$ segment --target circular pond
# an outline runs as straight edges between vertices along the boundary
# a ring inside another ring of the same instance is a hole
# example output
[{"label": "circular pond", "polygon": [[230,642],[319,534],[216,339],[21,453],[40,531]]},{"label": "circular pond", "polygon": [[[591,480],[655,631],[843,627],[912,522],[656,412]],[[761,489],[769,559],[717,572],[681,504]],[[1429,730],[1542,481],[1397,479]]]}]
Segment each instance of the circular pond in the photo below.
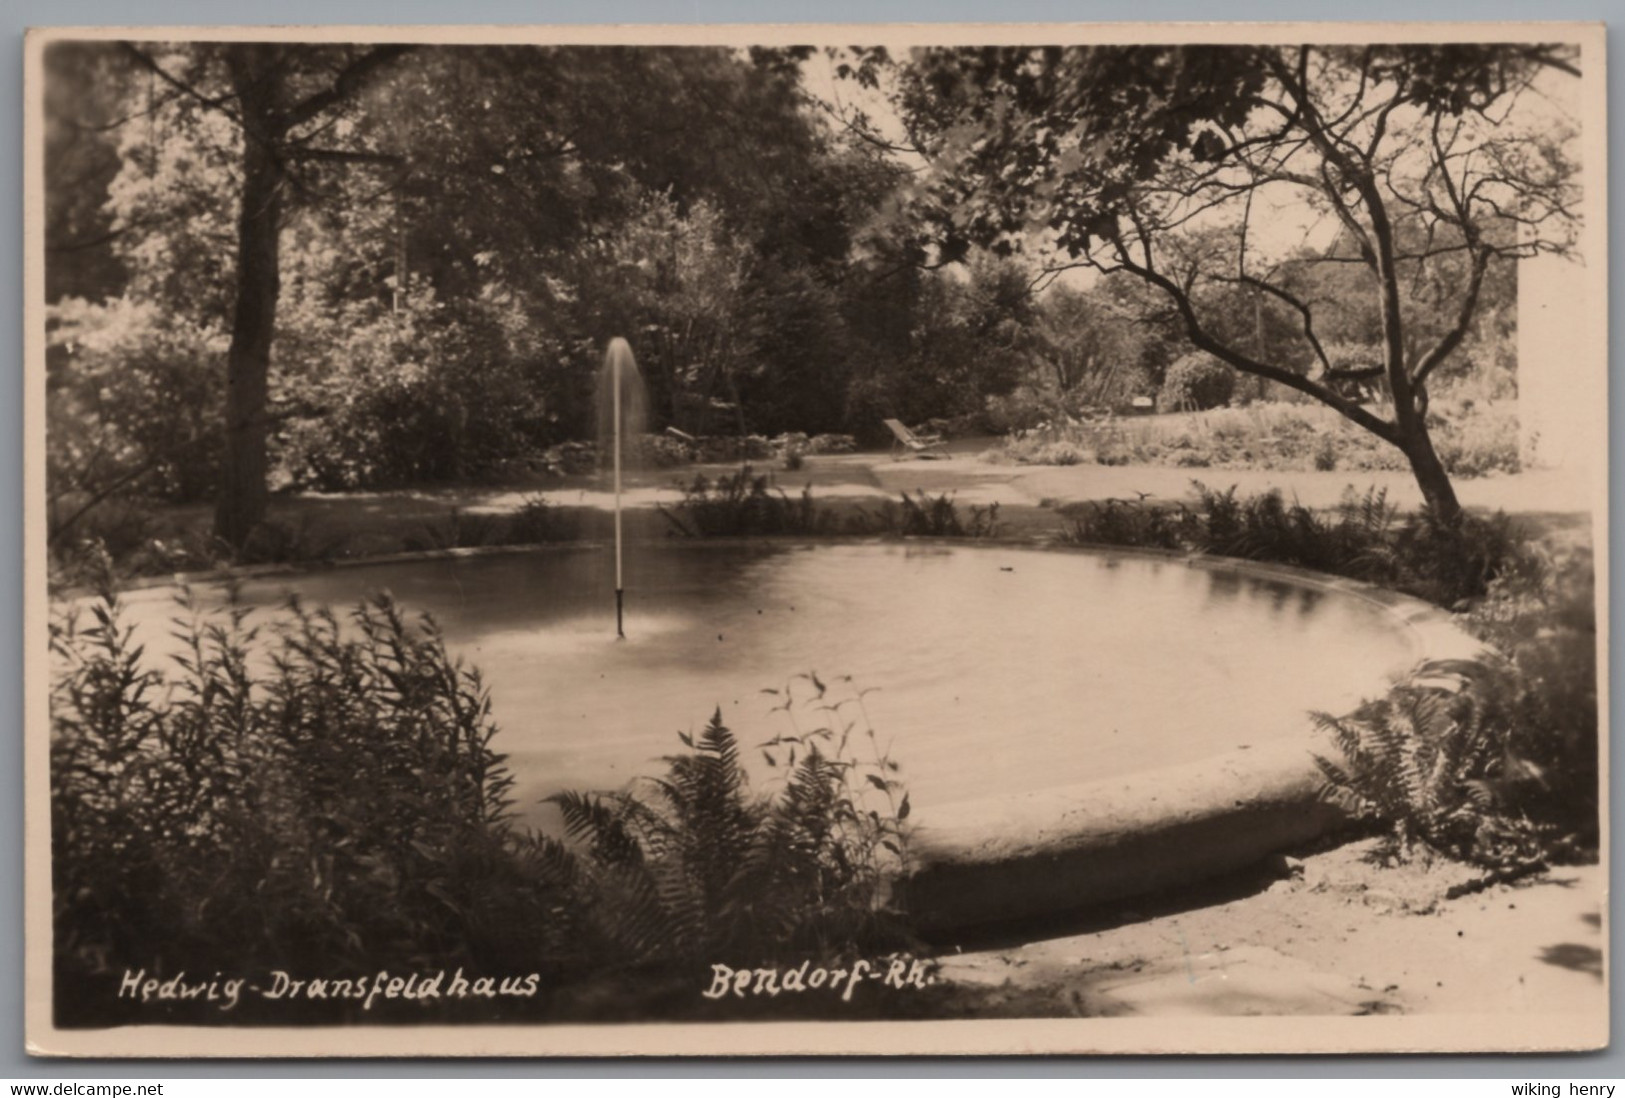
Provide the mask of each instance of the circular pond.
[{"label": "circular pond", "polygon": [[[562,789],[608,789],[661,770],[660,757],[680,749],[676,731],[697,731],[716,708],[747,746],[793,731],[788,713],[773,711],[796,675],[815,673],[844,697],[862,689],[868,719],[897,762],[921,819],[943,819],[953,805],[1185,764],[1305,734],[1308,710],[1340,710],[1378,690],[1419,655],[1417,641],[1396,615],[1369,599],[1248,570],[1146,555],[931,543],[852,544],[670,543],[628,547],[626,641],[614,640],[613,560],[604,548],[574,547],[351,567],[246,582],[239,596],[252,604],[273,604],[294,589],[307,601],[343,607],[384,588],[408,609],[433,613],[452,648],[485,672],[522,816],[544,819],[538,800]],[[132,620],[168,621],[168,592],[155,588],[128,597]],[[772,773],[754,749],[746,760],[760,779]],[[824,715],[802,711],[802,728]]]}]

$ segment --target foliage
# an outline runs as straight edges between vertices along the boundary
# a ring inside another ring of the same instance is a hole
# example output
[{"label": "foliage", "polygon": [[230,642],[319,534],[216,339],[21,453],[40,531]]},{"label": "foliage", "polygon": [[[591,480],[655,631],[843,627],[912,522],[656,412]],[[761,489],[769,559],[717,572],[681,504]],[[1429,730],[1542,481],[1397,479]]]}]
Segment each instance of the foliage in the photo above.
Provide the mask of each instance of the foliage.
[{"label": "foliage", "polygon": [[683,498],[669,508],[662,504],[658,508],[667,519],[673,533],[687,537],[742,536],[813,536],[829,532],[833,527],[833,516],[813,501],[810,483],[794,500],[774,484],[771,474],[753,475],[748,466],[735,474],[722,476],[713,481],[701,474],[682,486]]},{"label": "foliage", "polygon": [[531,494],[522,499],[517,510],[508,516],[507,537],[511,543],[528,544],[570,540],[578,536],[577,523],[542,494]]},{"label": "foliage", "polygon": [[70,298],[48,310],[47,409],[52,427],[46,442],[47,488],[53,504],[52,540],[67,538],[80,518],[113,494],[140,495],[184,502],[205,498],[211,490],[222,435],[212,413],[222,394],[220,363],[225,344],[218,330],[163,315],[158,309],[119,300],[101,306]]},{"label": "foliage", "polygon": [[1071,523],[1065,536],[1072,543],[1084,545],[1104,545],[1177,551],[1200,542],[1199,515],[1182,505],[1170,508],[1148,504],[1145,499],[1109,498],[1071,510]]},{"label": "foliage", "polygon": [[481,548],[502,544],[505,524],[502,516],[486,512],[472,512],[455,506],[443,517],[423,524],[418,533],[407,537],[404,547],[410,552],[437,551],[461,548]]},{"label": "foliage", "polygon": [[[902,925],[890,907],[889,881],[907,867],[909,800],[896,776],[899,766],[882,752],[862,712],[860,693],[837,702],[815,674],[804,677],[814,690],[797,699],[787,685],[780,710],[811,709],[822,715],[817,728],[775,736],[761,746],[769,765],[784,770],[783,786],[774,796],[753,795],[740,755],[742,748],[717,711],[697,737],[679,734],[688,752],[666,759],[666,775],[618,794],[562,794],[551,799],[561,809],[594,897],[591,909],[594,922],[627,962],[697,968],[723,957],[752,963],[784,958],[827,957],[849,949],[897,943]],[[847,755],[852,740],[866,740],[873,754],[865,763]]]},{"label": "foliage", "polygon": [[1381,699],[1365,703],[1346,718],[1317,713],[1316,722],[1333,737],[1339,758],[1315,757],[1325,781],[1324,795],[1357,816],[1391,826],[1395,855],[1407,859],[1420,846],[1453,858],[1503,870],[1541,860],[1543,833],[1519,808],[1520,787],[1529,777],[1512,751],[1514,672],[1502,662],[1457,662],[1425,664]]},{"label": "foliage", "polygon": [[[989,452],[990,459],[1065,466],[1082,462],[1283,470],[1401,470],[1406,468],[1405,456],[1325,408],[1300,402],[1271,401],[1194,413],[1148,417],[1097,416],[1037,419],[1025,430],[1017,430]],[[1519,427],[1515,410],[1501,403],[1442,400],[1429,415],[1440,459],[1450,474],[1461,479],[1521,470]]]},{"label": "foliage", "polygon": [[[1074,264],[1138,283],[1160,298],[1192,345],[1239,372],[1319,401],[1404,454],[1430,507],[1452,522],[1461,509],[1428,435],[1429,388],[1448,376],[1478,321],[1508,302],[1515,258],[1569,250],[1576,239],[1579,173],[1571,108],[1577,57],[1568,48],[1509,46],[1108,46],[916,50],[897,74],[897,104],[909,137],[928,166],[902,203],[924,250],[945,262],[962,259],[973,245],[1012,255],[1026,248],[1063,250]],[[1261,246],[1257,224],[1286,206],[1307,210],[1338,233],[1334,247],[1320,250]],[[1332,361],[1320,338],[1381,345],[1380,361],[1352,366]],[[1380,381],[1393,414],[1388,419],[1367,407],[1361,387]]]},{"label": "foliage", "polygon": [[1466,616],[1469,625],[1493,650],[1481,659],[1426,665],[1382,699],[1367,703],[1346,719],[1321,718],[1334,737],[1341,757],[1319,760],[1328,796],[1362,816],[1391,826],[1396,855],[1404,856],[1417,846],[1499,869],[1582,855],[1599,839],[1599,736],[1594,575],[1589,553],[1550,537],[1540,548],[1542,565],[1499,574]]},{"label": "foliage", "polygon": [[1068,540],[1078,543],[1152,547],[1268,561],[1328,572],[1403,590],[1447,607],[1465,608],[1488,592],[1497,581],[1535,582],[1543,570],[1538,555],[1529,547],[1526,535],[1503,513],[1487,518],[1467,514],[1452,525],[1423,509],[1401,520],[1381,489],[1370,488],[1362,497],[1350,488],[1335,511],[1326,516],[1300,504],[1288,505],[1278,490],[1239,498],[1234,487],[1219,493],[1195,481],[1196,507],[1177,502],[1171,508],[1144,497],[1135,500],[1113,499],[1073,506]]},{"label": "foliage", "polygon": [[405,537],[402,548],[409,552],[535,544],[572,540],[578,536],[579,515],[565,511],[540,494],[533,494],[522,500],[519,507],[511,512],[473,512],[453,507],[442,519],[422,524],[416,532]]},{"label": "foliage", "polygon": [[1529,778],[1521,801],[1532,816],[1551,823],[1562,834],[1575,834],[1582,843],[1595,842],[1599,823],[1598,654],[1594,571],[1589,550],[1555,546],[1543,568],[1504,575],[1491,582],[1487,597],[1474,605],[1468,617],[1469,627],[1504,655],[1512,676],[1509,704],[1512,728],[1509,748]]},{"label": "foliage", "polygon": [[901,493],[898,501],[886,500],[873,509],[861,507],[847,517],[844,532],[856,536],[990,538],[1000,536],[999,505],[996,501],[988,506],[972,505],[968,516],[962,515],[952,492],[933,496],[918,488],[912,497],[907,492]]},{"label": "foliage", "polygon": [[[632,967],[680,973],[686,980],[714,960],[841,956],[907,941],[906,918],[891,899],[890,880],[907,869],[909,799],[863,708],[863,692],[830,690],[814,675],[799,676],[775,695],[790,727],[760,748],[783,782],[769,795],[751,793],[736,740],[718,716],[667,763],[666,774],[626,793],[558,796],[573,844],[515,826],[510,814],[513,777],[495,742],[489,695],[478,672],[451,658],[432,619],[409,621],[387,595],[369,599],[344,618],[294,601],[264,618],[236,603],[209,611],[183,593],[173,635],[178,650],[163,664],[125,621],[121,601],[106,585],[96,598],[64,610],[51,625],[51,793],[55,1004],[62,1025],[108,1024],[130,1016],[106,988],[129,969],[160,979],[213,970],[318,972],[330,979],[464,967],[469,976],[539,973],[544,995],[522,1009],[545,1017],[553,994],[575,994]],[[226,1016],[209,1003],[143,1004],[141,1018],[192,1022],[257,1020],[253,1002]],[[310,1005],[322,1020],[358,1020],[353,1000]]]},{"label": "foliage", "polygon": [[582,399],[563,392],[544,348],[510,311],[490,303],[452,309],[422,295],[412,311],[393,311],[374,302],[333,308],[296,296],[283,311],[284,327],[274,388],[279,403],[288,410],[272,440],[282,482],[294,487],[328,490],[389,487],[499,474],[514,463],[537,455],[555,437],[556,402]]},{"label": "foliage", "polygon": [[1597,843],[1599,822],[1598,667],[1594,574],[1590,551],[1560,531],[1535,540],[1501,522],[1487,522],[1468,552],[1424,513],[1400,529],[1387,556],[1424,575],[1447,560],[1453,581],[1493,573],[1477,596],[1462,604],[1465,624],[1490,646],[1480,659],[1426,664],[1392,691],[1345,718],[1321,718],[1337,742],[1340,758],[1320,761],[1328,796],[1365,817],[1392,827],[1395,853],[1403,855],[1416,846],[1500,869],[1579,855]]},{"label": "foliage", "polygon": [[1168,369],[1157,397],[1159,409],[1166,412],[1187,411],[1199,411],[1219,407],[1228,402],[1235,387],[1235,372],[1210,355],[1197,353],[1184,356],[1174,362]]},{"label": "foliage", "polygon": [[239,605],[212,617],[183,595],[176,624],[180,650],[164,668],[137,642],[115,595],[106,587],[84,612],[70,610],[52,625],[51,790],[58,1008],[106,1013],[105,980],[127,967],[164,977],[187,971],[315,966],[332,975],[462,964],[488,972],[557,968],[571,959],[575,927],[558,884],[543,871],[548,843],[519,836],[508,825],[510,774],[493,745],[489,698],[478,673],[451,660],[432,621],[409,622],[386,596],[363,603],[345,621],[291,602],[286,614],[260,625]]}]

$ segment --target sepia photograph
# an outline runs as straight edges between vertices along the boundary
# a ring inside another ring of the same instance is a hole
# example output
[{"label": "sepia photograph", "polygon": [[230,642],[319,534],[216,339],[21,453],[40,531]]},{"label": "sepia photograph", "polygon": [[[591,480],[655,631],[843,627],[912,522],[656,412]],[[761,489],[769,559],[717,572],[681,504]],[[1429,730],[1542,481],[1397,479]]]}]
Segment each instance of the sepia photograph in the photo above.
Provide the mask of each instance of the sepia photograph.
[{"label": "sepia photograph", "polygon": [[1607,1046],[1607,414],[1604,35],[1601,24],[1121,24],[1103,25],[35,29],[26,46],[25,610],[27,1038],[32,1055],[81,1057],[794,1055],[1555,1051]]}]

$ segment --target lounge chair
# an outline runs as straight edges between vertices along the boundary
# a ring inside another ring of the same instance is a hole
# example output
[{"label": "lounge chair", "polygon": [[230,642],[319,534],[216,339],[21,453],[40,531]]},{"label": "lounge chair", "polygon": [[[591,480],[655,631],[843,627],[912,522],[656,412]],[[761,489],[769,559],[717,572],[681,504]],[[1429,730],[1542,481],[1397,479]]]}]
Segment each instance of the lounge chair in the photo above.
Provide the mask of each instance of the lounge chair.
[{"label": "lounge chair", "polygon": [[885,419],[884,422],[894,435],[893,455],[894,461],[900,457],[900,451],[928,455],[932,450],[945,445],[944,439],[938,435],[920,435],[912,431],[897,419]]}]

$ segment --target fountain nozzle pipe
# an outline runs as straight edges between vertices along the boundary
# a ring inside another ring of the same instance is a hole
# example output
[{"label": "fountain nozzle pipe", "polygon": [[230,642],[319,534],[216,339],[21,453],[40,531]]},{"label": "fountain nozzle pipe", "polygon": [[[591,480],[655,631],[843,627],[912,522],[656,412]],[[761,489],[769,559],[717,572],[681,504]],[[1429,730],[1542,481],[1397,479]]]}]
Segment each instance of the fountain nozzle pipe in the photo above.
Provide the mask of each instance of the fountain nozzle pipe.
[{"label": "fountain nozzle pipe", "polygon": [[623,469],[626,463],[625,446],[627,438],[638,439],[646,421],[645,397],[640,376],[630,346],[624,338],[617,337],[610,340],[599,377],[598,422],[599,458],[602,463],[604,447],[610,447],[613,479],[614,588],[616,595],[616,637],[624,638],[623,613],[624,591]]},{"label": "fountain nozzle pipe", "polygon": [[622,516],[621,511],[622,477],[622,396],[621,356],[611,349],[611,389],[613,405],[613,464],[615,509],[614,514],[616,606],[617,639],[624,639],[623,616]]}]

